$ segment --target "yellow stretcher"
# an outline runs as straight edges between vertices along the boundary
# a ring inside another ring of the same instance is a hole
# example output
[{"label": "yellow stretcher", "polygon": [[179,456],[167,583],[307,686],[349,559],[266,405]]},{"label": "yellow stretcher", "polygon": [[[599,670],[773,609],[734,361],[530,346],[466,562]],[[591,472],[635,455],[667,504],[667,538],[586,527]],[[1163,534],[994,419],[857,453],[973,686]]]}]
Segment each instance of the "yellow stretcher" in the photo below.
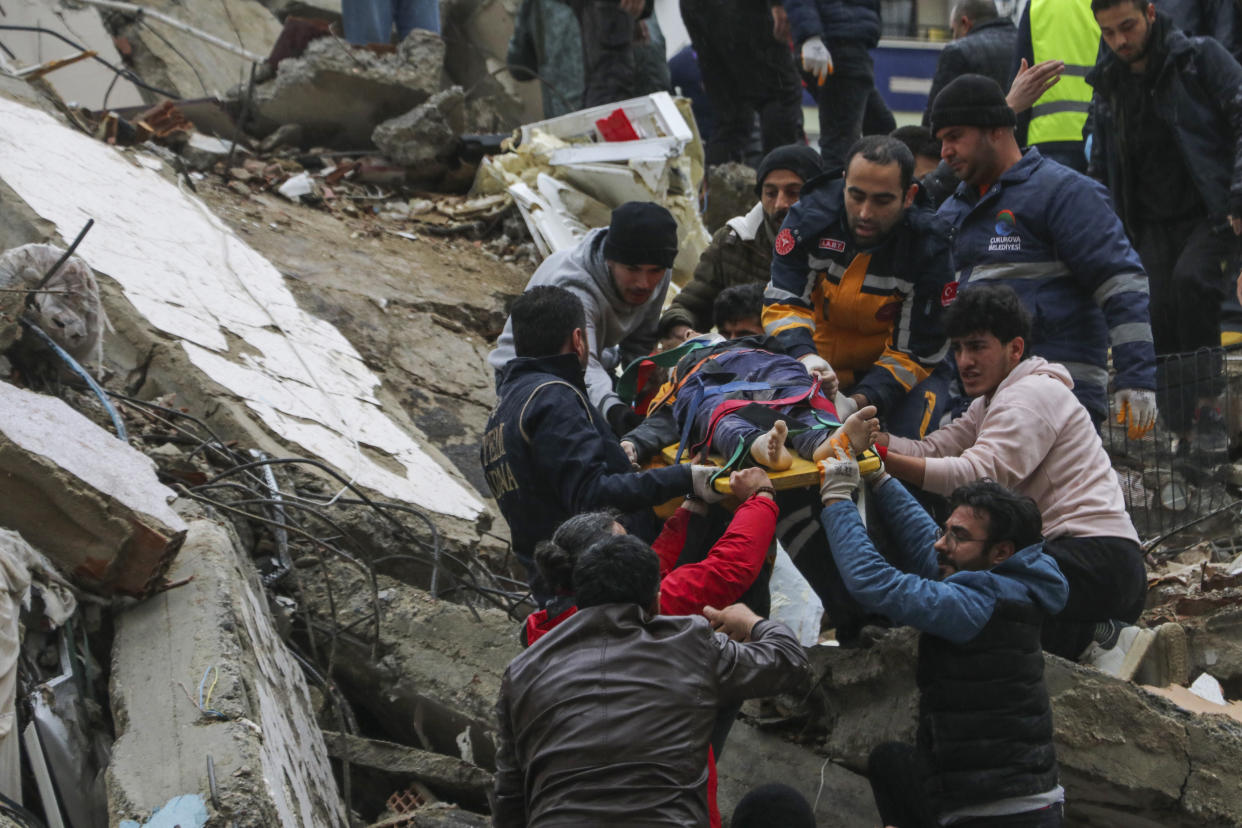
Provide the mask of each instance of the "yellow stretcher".
[{"label": "yellow stretcher", "polygon": [[[805,487],[818,487],[820,483],[820,476],[818,467],[814,462],[795,456],[793,464],[789,469],[774,472],[769,471],[768,476],[777,491]],[[860,471],[865,474],[878,469],[881,461],[873,450],[867,450],[859,460]],[[662,449],[661,457],[666,465],[672,465],[677,454],[678,443]],[[728,475],[722,475],[713,483],[716,490],[725,494],[732,494]],[[709,465],[724,466],[725,459],[717,455],[712,455],[708,459]],[[682,458],[682,463],[691,462],[688,454]]]}]

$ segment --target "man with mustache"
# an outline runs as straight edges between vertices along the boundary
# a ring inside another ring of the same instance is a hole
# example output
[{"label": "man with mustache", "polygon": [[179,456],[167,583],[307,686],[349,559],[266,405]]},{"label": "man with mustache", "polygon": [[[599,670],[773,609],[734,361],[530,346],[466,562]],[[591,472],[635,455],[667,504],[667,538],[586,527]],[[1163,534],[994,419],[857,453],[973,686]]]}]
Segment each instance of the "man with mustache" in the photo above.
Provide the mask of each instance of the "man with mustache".
[{"label": "man with mustache", "polygon": [[759,201],[748,213],[731,219],[714,234],[711,244],[700,258],[692,281],[679,292],[660,319],[661,337],[672,344],[680,343],[695,332],[707,333],[713,325],[713,303],[720,293],[731,286],[755,283],[762,285],[768,281],[775,237],[793,204],[797,202],[804,184],[824,172],[823,161],[817,151],[805,145],[795,144],[776,148],[765,156],[756,171],[756,191]]},{"label": "man with mustache", "polygon": [[947,398],[943,368],[937,371],[947,348],[939,316],[956,294],[949,226],[929,209],[915,204],[914,157],[904,143],[888,136],[867,136],[850,148],[844,173],[829,174],[807,183],[776,238],[762,319],[765,333],[778,339],[787,353],[803,362],[809,373],[820,376],[829,395],[840,385],[837,409],[842,419],[862,407],[873,404],[891,432],[917,437],[936,427]]}]

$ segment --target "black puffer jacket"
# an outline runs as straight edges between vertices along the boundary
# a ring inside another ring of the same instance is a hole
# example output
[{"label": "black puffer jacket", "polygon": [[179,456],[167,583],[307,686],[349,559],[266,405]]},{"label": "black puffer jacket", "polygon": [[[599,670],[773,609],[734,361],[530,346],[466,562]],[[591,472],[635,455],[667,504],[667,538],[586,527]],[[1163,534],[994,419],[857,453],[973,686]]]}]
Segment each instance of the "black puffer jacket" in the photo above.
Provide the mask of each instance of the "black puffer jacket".
[{"label": "black puffer jacket", "polygon": [[1044,611],[1032,604],[999,600],[990,619],[978,635],[963,645],[924,632],[920,640],[917,680],[921,692],[917,746],[924,785],[933,813],[941,814],[970,805],[1047,792],[1057,786],[1058,770],[1052,739],[1053,729],[1051,708],[1043,678],[1044,662],[1040,637]]},{"label": "black puffer jacket", "polygon": [[[1222,222],[1226,215],[1242,216],[1242,68],[1219,42],[1209,38],[1188,37],[1174,27],[1164,13],[1157,11],[1150,61],[1160,61],[1152,89],[1155,110],[1173,131],[1192,181],[1213,220]],[[1132,232],[1135,206],[1127,187],[1131,186],[1123,142],[1128,129],[1120,103],[1122,82],[1129,67],[1109,49],[1085,79],[1094,87],[1090,122],[1094,136],[1088,173],[1107,183],[1126,228]]]},{"label": "black puffer jacket", "polygon": [[791,27],[795,45],[800,47],[803,42],[817,35],[827,44],[838,41],[860,42],[868,48],[874,48],[878,43],[881,33],[880,10],[878,0],[785,0],[784,4]]},{"label": "black puffer jacket", "polygon": [[1002,90],[1008,90],[1012,63],[1017,41],[1017,29],[1008,18],[1000,18],[977,24],[965,37],[947,44],[941,53],[928,98],[927,108],[923,117],[923,126],[929,126],[931,106],[939,92],[950,82],[963,74],[971,73],[984,75],[997,81]]}]

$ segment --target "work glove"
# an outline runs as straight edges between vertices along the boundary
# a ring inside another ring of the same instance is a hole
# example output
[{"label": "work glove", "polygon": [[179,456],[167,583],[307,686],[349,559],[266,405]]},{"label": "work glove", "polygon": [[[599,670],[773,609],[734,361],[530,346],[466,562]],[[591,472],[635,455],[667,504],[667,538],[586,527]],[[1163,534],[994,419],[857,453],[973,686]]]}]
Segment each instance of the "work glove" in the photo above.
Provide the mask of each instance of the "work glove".
[{"label": "work glove", "polygon": [[836,409],[838,420],[843,423],[846,419],[858,410],[858,405],[851,397],[847,397],[838,390],[835,396],[834,405]]},{"label": "work glove", "polygon": [[816,353],[810,353],[799,358],[808,374],[819,377],[821,381],[821,389],[827,396],[834,396],[837,392],[839,385],[837,377],[830,364]]},{"label": "work glove", "polygon": [[804,71],[817,77],[818,85],[822,86],[825,82],[826,77],[834,73],[834,65],[831,54],[820,36],[813,36],[803,43],[801,49],[801,62]]},{"label": "work glove", "polygon": [[892,478],[887,472],[882,458],[878,449],[874,449],[878,461],[878,467],[870,471],[861,473],[862,480],[873,490],[877,489]]},{"label": "work glove", "polygon": [[605,417],[617,438],[622,437],[641,424],[642,418],[629,406],[622,403],[617,403],[607,410]]},{"label": "work glove", "polygon": [[857,461],[848,453],[838,446],[833,456],[819,462],[821,485],[821,501],[827,506],[831,501],[842,500],[852,500],[854,493],[860,485],[860,473]]},{"label": "work glove", "polygon": [[692,488],[693,496],[708,504],[717,503],[724,499],[726,495],[716,490],[711,484],[711,478],[719,469],[713,466],[695,464],[691,466],[692,476]]},{"label": "work glove", "polygon": [[1155,392],[1150,390],[1128,388],[1130,389],[1120,389],[1115,393],[1116,423],[1126,425],[1128,440],[1138,440],[1151,431],[1155,424],[1157,413]]}]

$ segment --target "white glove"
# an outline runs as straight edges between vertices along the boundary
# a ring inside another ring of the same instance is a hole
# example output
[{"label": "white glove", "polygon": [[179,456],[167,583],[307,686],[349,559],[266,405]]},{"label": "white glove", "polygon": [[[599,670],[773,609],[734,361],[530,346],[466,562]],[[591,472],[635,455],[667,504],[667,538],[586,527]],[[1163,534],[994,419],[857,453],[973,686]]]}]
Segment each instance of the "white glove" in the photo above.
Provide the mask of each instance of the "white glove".
[{"label": "white glove", "polygon": [[823,85],[827,76],[834,72],[834,65],[830,52],[823,42],[821,36],[813,36],[803,43],[801,49],[801,60],[804,71],[817,77],[819,85]]},{"label": "white glove", "polygon": [[858,405],[852,398],[844,395],[839,390],[835,397],[834,404],[837,411],[838,420],[843,423],[846,419],[858,410]]},{"label": "white glove", "polygon": [[718,491],[710,484],[711,476],[720,470],[714,466],[696,464],[691,466],[692,474],[692,489],[694,496],[709,504],[720,502],[725,498],[725,494]]},{"label": "white glove", "polygon": [[839,385],[836,375],[830,364],[816,353],[811,353],[803,356],[799,360],[810,375],[819,377],[821,381],[821,389],[827,396],[834,396],[837,392]]},{"label": "white glove", "polygon": [[1115,393],[1116,422],[1127,426],[1127,437],[1132,440],[1140,439],[1154,427],[1157,415],[1155,391],[1142,389],[1120,389]]},{"label": "white glove", "polygon": [[857,461],[846,452],[838,448],[833,456],[819,462],[821,485],[821,499],[825,505],[834,500],[852,500],[854,493],[860,485],[860,471]]}]

